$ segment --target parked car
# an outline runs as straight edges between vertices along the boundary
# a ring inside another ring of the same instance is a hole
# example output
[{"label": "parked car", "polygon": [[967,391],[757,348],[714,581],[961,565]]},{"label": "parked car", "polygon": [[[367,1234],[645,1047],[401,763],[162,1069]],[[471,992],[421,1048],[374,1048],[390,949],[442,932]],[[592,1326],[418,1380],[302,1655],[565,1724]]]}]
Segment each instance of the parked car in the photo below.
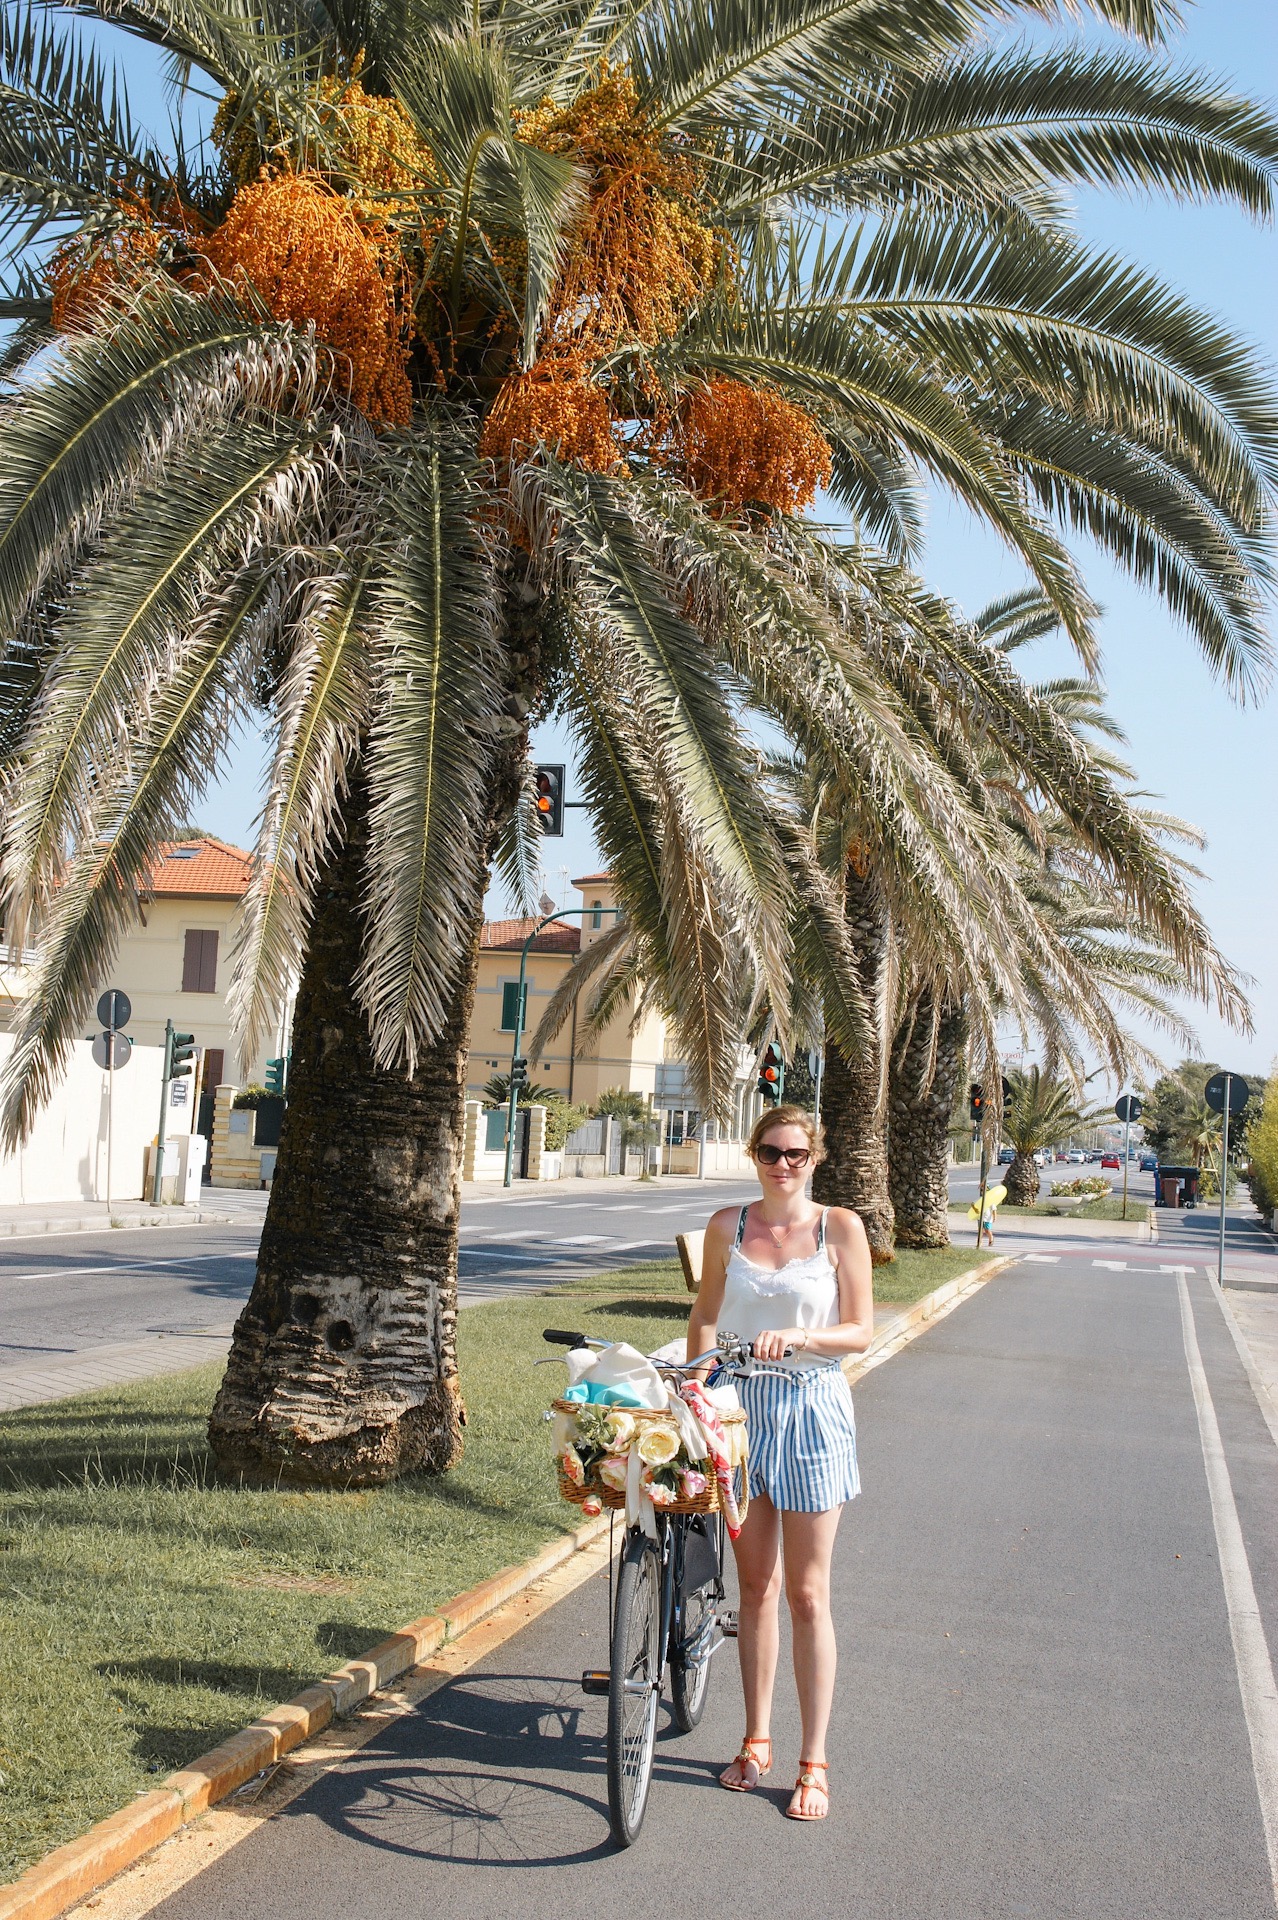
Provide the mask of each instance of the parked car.
[{"label": "parked car", "polygon": [[1107,1152],[1102,1155],[1100,1162],[1102,1169],[1111,1169],[1118,1170],[1121,1166],[1120,1156],[1115,1152]]},{"label": "parked car", "polygon": [[1005,1147],[999,1150],[998,1159],[998,1164],[1003,1165],[1010,1165],[1015,1161],[1016,1155],[1015,1150],[1009,1147]]},{"label": "parked car", "polygon": [[1075,1164],[1082,1165],[1087,1163],[1088,1157],[1086,1151],[1080,1149],[1070,1150],[1067,1156],[1068,1160],[1071,1164]]},{"label": "parked car", "polygon": [[1150,1150],[1140,1154],[1139,1163],[1139,1171],[1148,1172],[1156,1171],[1158,1166],[1158,1155]]}]

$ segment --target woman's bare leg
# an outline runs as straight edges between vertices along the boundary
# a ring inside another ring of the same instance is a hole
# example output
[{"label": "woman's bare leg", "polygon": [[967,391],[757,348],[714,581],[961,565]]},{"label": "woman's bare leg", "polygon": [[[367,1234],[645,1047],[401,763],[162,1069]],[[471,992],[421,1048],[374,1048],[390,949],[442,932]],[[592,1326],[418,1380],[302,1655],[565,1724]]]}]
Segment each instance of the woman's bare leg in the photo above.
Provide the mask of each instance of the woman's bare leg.
[{"label": "woman's bare leg", "polygon": [[[752,1496],[743,1527],[734,1545],[739,1585],[738,1650],[745,1703],[747,1737],[763,1740],[769,1737],[771,1708],[779,1651],[779,1601],[782,1582],[780,1521],[776,1510],[766,1495]],[[727,1784],[735,1784],[743,1778],[743,1764],[735,1759],[724,1773]]]},{"label": "woman's bare leg", "polygon": [[[783,1534],[785,1590],[792,1620],[793,1660],[802,1721],[801,1761],[823,1762],[826,1758],[826,1737],[833,1698],[837,1660],[837,1649],[830,1605],[830,1582],[833,1547],[842,1509],[838,1507],[819,1513],[784,1512],[780,1515]],[[806,1814],[819,1815],[828,1803],[818,1789],[797,1789],[792,1805]]]}]

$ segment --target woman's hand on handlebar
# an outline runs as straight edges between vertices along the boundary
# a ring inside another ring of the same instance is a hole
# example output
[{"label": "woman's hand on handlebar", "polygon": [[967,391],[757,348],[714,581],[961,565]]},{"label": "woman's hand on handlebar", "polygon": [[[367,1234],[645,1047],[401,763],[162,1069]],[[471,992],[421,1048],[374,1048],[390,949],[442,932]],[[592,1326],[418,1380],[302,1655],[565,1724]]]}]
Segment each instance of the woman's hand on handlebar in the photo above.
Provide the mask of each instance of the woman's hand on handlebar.
[{"label": "woman's hand on handlebar", "polygon": [[784,1359],[806,1347],[808,1343],[807,1330],[795,1327],[786,1329],[767,1330],[759,1334],[753,1342],[753,1352],[756,1359],[762,1361],[774,1361]]}]

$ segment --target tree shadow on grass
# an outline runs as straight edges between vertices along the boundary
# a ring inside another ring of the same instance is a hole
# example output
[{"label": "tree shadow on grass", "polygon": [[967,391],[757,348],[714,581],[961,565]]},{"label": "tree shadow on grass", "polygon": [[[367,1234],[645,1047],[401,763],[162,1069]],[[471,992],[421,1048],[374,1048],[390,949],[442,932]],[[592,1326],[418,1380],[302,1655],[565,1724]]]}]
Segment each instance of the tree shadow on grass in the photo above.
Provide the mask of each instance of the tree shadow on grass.
[{"label": "tree shadow on grass", "polygon": [[289,1698],[314,1678],[314,1667],[277,1667],[256,1663],[154,1656],[131,1660],[110,1660],[99,1663],[97,1671],[112,1683],[138,1680],[176,1688],[194,1688],[239,1696],[261,1697],[272,1702]]},{"label": "tree shadow on grass", "polygon": [[682,1300],[677,1297],[663,1298],[633,1298],[613,1300],[587,1310],[592,1315],[611,1315],[647,1319],[663,1319],[682,1323],[687,1321],[691,1300],[686,1295]]},{"label": "tree shadow on grass", "polygon": [[397,1621],[392,1625],[363,1625],[351,1622],[330,1621],[317,1624],[314,1630],[317,1642],[324,1652],[339,1663],[360,1658],[397,1631],[401,1622]]}]

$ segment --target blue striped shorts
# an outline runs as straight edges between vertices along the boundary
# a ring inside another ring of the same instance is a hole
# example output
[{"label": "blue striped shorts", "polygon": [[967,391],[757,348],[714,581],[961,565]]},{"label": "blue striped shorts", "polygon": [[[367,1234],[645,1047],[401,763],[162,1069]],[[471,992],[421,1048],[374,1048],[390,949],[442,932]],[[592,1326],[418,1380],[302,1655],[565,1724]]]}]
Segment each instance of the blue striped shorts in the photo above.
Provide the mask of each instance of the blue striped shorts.
[{"label": "blue striped shorts", "polygon": [[766,1493],[777,1510],[823,1512],[852,1500],[860,1492],[854,1414],[850,1388],[839,1364],[748,1375],[736,1381],[749,1432],[749,1489],[752,1497]]}]

